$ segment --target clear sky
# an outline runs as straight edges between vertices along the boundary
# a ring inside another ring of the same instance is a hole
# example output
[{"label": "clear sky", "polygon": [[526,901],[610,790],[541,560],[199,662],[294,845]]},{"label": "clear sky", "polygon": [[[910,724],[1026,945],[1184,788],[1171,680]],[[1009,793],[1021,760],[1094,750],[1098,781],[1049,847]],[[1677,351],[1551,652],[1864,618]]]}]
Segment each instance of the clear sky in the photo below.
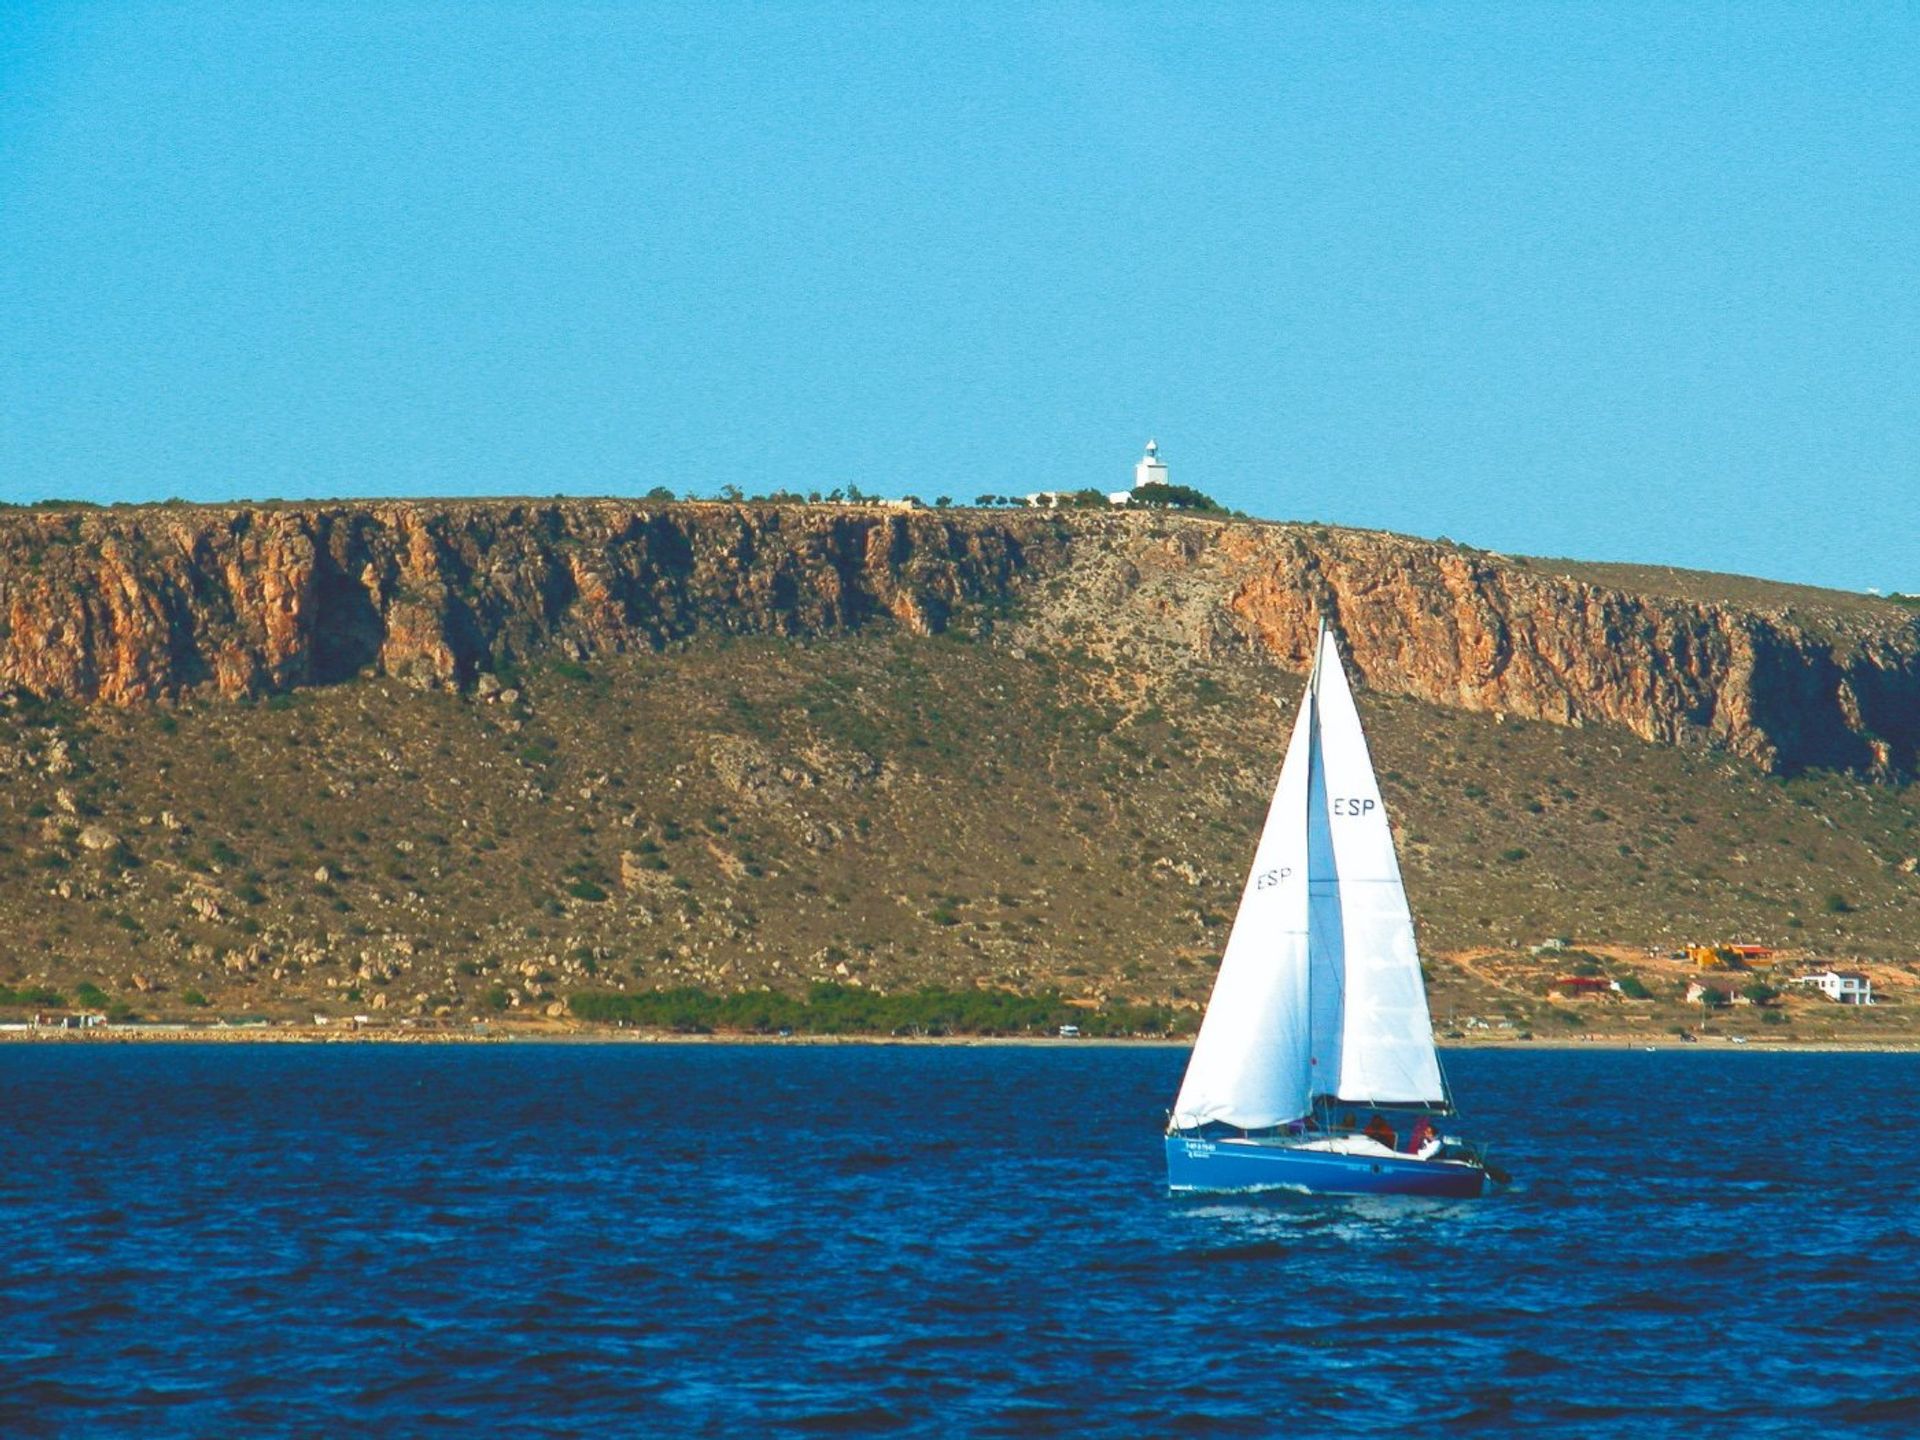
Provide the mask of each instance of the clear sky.
[{"label": "clear sky", "polygon": [[1844,587],[1920,588],[1920,11],[1916,6],[1292,5],[416,4],[14,4],[0,13],[0,498],[155,499],[801,488],[973,495],[1127,483],[1143,440],[1157,435],[1174,477],[1252,513],[1446,535],[1493,549],[1736,570]]}]

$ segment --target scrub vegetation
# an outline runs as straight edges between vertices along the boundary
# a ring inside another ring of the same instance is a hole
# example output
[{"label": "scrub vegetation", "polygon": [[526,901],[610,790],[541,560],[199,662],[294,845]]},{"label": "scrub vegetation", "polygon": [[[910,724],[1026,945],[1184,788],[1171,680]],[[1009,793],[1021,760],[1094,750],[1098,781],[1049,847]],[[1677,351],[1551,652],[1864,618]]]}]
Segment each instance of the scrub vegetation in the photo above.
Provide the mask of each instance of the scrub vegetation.
[{"label": "scrub vegetation", "polygon": [[[0,802],[0,1009],[16,1017],[95,987],[104,1007],[155,1018],[357,1016],[430,1025],[508,1018],[750,1030],[1029,1033],[1072,1022],[1093,1033],[1191,1028],[1210,988],[1280,759],[1300,679],[1236,651],[1177,665],[1098,643],[1095,616],[1030,631],[1004,606],[957,611],[945,633],[920,637],[881,623],[833,638],[703,636],[662,649],[527,665],[463,694],[366,677],[262,702],[82,710],[16,695],[0,712],[0,751],[10,775]],[[1675,994],[1684,943],[1755,942],[1811,962],[1871,963],[1879,990],[1897,1002],[1920,947],[1920,791],[1816,771],[1783,781],[1725,755],[1646,744],[1628,735],[1467,713],[1362,690],[1360,696],[1428,965],[1436,1020],[1465,1034],[1468,1018],[1559,1034],[1624,1013],[1637,1002],[1677,1023],[1699,1019]],[[1771,1006],[1729,1006],[1727,1024],[1784,1010],[1796,1035],[1815,1022],[1900,1037],[1914,1012],[1900,1003],[1844,1015],[1769,974],[1746,977],[1784,992]],[[1578,942],[1623,989],[1600,998],[1551,998],[1561,962],[1527,948],[1556,934]]]}]

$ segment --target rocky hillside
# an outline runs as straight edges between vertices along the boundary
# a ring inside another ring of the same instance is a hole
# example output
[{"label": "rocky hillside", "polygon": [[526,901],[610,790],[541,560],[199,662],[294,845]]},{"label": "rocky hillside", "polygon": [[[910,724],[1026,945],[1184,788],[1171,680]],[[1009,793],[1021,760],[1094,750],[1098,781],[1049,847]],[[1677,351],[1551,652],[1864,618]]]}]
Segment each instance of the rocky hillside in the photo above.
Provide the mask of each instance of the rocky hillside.
[{"label": "rocky hillside", "polygon": [[1920,618],[1892,603],[1784,587],[1716,601],[1711,587],[1628,589],[1557,566],[1394,536],[1314,527],[1128,515],[554,501],[15,511],[0,518],[0,683],[41,697],[124,705],[196,695],[254,697],[375,674],[464,689],[480,675],[554,654],[578,661],[720,632],[814,637],[853,631],[879,618],[921,635],[943,630],[956,606],[1020,604],[1040,633],[1156,665],[1204,664],[1241,647],[1297,671],[1321,617],[1338,627],[1357,672],[1370,688],[1455,708],[1574,726],[1613,725],[1656,743],[1723,749],[1772,771],[1832,768],[1890,781],[1913,775],[1920,752]]},{"label": "rocky hillside", "polygon": [[[1764,607],[1711,576],[1629,590],[1573,569],[1379,535],[1166,517],[504,503],[11,514],[0,525],[5,697],[0,702],[0,1011],[51,990],[152,1015],[372,1013],[431,1020],[546,1012],[581,990],[991,984],[1103,1004],[1167,1003],[1189,1016],[1205,996],[1273,779],[1313,624],[1336,622],[1367,685],[1360,695],[1426,950],[1436,957],[1436,1012],[1492,1004],[1513,1024],[1556,1023],[1524,943],[1560,933],[1597,949],[1742,939],[1871,964],[1887,986],[1920,956],[1920,786],[1911,784],[1916,640],[1911,613],[1863,599],[1783,590]],[[1886,1007],[1859,1022],[1897,1026],[1911,1007]]]}]

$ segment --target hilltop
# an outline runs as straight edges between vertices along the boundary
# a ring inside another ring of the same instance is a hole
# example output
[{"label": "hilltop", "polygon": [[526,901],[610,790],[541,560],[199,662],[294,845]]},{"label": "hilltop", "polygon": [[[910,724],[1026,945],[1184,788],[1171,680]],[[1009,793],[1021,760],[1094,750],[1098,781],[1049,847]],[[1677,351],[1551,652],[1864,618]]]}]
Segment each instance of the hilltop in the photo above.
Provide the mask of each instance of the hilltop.
[{"label": "hilltop", "polygon": [[[1667,1005],[1681,968],[1638,952],[1725,938],[1866,963],[1896,1000],[1919,950],[1920,621],[1896,603],[1751,581],[1527,560],[1382,534],[1173,516],[530,501],[39,512],[0,517],[0,682],[11,687],[0,728],[0,919],[13,937],[0,976],[19,1000],[50,989],[151,1015],[363,1013],[447,1020],[561,1010],[579,992],[985,985],[1190,1015],[1209,988],[1319,615],[1338,625],[1352,661],[1432,973],[1436,1012],[1566,1024],[1526,943],[1566,934],[1610,974],[1644,973]],[[1896,1006],[1848,1020],[1882,1030],[1907,1023]]]}]

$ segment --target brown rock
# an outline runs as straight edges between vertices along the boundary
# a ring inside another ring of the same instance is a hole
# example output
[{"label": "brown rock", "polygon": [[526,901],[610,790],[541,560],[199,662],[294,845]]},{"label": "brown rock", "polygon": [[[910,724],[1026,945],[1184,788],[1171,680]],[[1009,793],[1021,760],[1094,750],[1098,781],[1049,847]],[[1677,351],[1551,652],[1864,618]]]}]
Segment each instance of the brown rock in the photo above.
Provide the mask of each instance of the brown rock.
[{"label": "brown rock", "polygon": [[[1075,610],[1097,644],[1182,646],[1190,659],[1250,645],[1283,667],[1303,670],[1318,620],[1329,618],[1367,686],[1448,705],[1572,725],[1609,724],[1662,743],[1719,747],[1768,768],[1833,767],[1891,780],[1920,769],[1920,623],[1896,609],[1837,608],[1814,624],[1794,612],[1631,591],[1456,546],[1380,534],[1150,515],[936,512],[881,507],[478,501],[13,511],[0,518],[0,685],[83,702],[131,704],[208,688],[231,697],[337,681],[371,670],[434,688],[467,684],[502,660],[555,652],[580,658],[667,643],[708,628],[796,636],[851,630],[883,616],[916,633],[937,632],[965,604],[1040,593],[1031,581],[1060,580],[1018,643],[1027,651],[1045,642],[1048,609]],[[49,770],[74,762],[55,748],[45,758]],[[751,789],[764,778],[750,765],[739,776]]]}]

